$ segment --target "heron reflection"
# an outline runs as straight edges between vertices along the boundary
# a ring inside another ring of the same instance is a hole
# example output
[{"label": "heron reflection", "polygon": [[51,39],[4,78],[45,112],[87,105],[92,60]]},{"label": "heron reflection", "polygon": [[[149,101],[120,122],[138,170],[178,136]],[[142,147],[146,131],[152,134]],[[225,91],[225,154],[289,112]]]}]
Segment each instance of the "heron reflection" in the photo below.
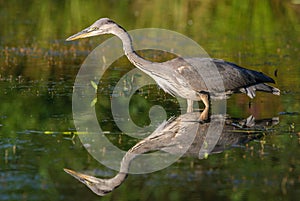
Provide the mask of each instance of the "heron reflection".
[{"label": "heron reflection", "polygon": [[[236,119],[221,115],[211,115],[207,121],[199,121],[200,112],[193,112],[181,115],[176,118],[171,118],[167,121],[163,122],[151,135],[137,143],[137,144],[127,151],[120,163],[120,169],[115,177],[107,179],[103,179],[81,173],[68,169],[63,169],[69,174],[84,184],[98,195],[103,196],[112,191],[124,182],[128,174],[131,165],[139,155],[155,151],[162,151],[174,154],[182,149],[187,148],[185,155],[202,159],[211,154],[220,153],[229,148],[242,145],[252,140],[259,138],[273,126],[279,123],[278,118],[258,120],[251,116],[246,119]],[[189,140],[185,138],[192,136],[188,134],[192,131],[196,132],[192,143],[187,145],[185,142]],[[214,132],[214,130],[209,131],[209,129],[214,129],[218,127],[216,125],[224,123],[221,130]]]}]

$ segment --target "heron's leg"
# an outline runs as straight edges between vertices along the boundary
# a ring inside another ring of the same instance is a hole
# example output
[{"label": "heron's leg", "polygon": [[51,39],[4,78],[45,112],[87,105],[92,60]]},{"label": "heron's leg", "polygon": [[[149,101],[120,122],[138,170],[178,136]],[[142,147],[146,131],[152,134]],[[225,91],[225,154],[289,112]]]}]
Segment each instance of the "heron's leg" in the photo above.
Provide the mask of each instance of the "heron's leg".
[{"label": "heron's leg", "polygon": [[200,121],[203,121],[208,120],[209,112],[209,108],[208,107],[204,107],[206,108],[201,112],[200,117]]},{"label": "heron's leg", "polygon": [[193,100],[189,99],[187,99],[187,113],[193,112]]},{"label": "heron's leg", "polygon": [[205,107],[205,108],[209,108],[209,94],[205,93],[200,93],[199,95],[202,102],[204,103]]},{"label": "heron's leg", "polygon": [[207,93],[201,93],[199,94],[200,98],[204,104],[205,106],[205,107],[200,116],[200,120],[203,121],[208,119],[209,107],[209,94]]}]

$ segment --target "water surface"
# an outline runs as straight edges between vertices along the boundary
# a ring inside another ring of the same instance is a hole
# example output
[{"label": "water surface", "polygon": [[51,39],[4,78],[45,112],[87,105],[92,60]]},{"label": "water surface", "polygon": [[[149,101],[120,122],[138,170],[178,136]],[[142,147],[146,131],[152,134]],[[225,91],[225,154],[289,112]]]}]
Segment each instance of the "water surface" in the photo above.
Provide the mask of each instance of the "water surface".
[{"label": "water surface", "polygon": [[[216,154],[209,155],[207,159],[200,159],[193,155],[187,155],[165,169],[150,174],[130,175],[121,186],[101,199],[106,200],[297,200],[300,194],[300,153],[299,149],[300,135],[300,70],[299,65],[300,39],[299,20],[300,7],[297,1],[233,1],[150,1],[101,1],[97,2],[75,1],[0,1],[1,30],[0,45],[0,154],[0,200],[100,200],[98,196],[63,171],[65,167],[103,178],[113,177],[117,172],[100,164],[89,154],[81,143],[74,126],[72,114],[72,94],[75,77],[87,55],[99,44],[111,36],[105,36],[73,42],[65,42],[65,38],[83,29],[100,17],[110,17],[129,30],[148,27],[169,29],[184,34],[199,43],[211,57],[225,59],[245,67],[260,71],[274,78],[282,93],[280,97],[260,93],[252,100],[242,94],[233,95],[227,102],[227,115],[235,119],[245,119],[252,115],[256,121],[277,118],[279,122],[275,125],[268,125],[268,129],[255,134],[255,138],[248,133],[250,140],[230,146]],[[139,141],[129,137],[120,131],[111,115],[109,95],[119,78],[134,67],[123,57],[117,62],[113,64],[98,87],[101,105],[96,103],[99,124],[110,133],[106,136],[121,148],[127,150]],[[148,113],[152,105],[162,105],[169,117],[181,115],[178,101],[152,85],[142,89],[135,95],[130,108],[132,117],[137,125],[144,126],[150,123]],[[160,53],[156,56],[145,52],[144,57],[155,60],[167,56]]]}]

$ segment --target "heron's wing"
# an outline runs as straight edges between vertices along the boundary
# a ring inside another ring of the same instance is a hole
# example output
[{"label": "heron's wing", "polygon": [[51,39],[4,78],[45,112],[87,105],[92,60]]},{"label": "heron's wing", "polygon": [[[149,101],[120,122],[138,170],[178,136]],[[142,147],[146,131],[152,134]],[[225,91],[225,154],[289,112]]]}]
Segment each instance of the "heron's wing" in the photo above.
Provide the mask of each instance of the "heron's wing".
[{"label": "heron's wing", "polygon": [[228,92],[230,93],[240,91],[254,85],[267,82],[274,83],[274,80],[260,72],[243,68],[235,64],[223,60],[207,58],[181,58],[179,57],[159,64],[152,73],[153,75],[158,73],[161,80],[160,82],[160,86],[171,94],[178,92],[178,90],[185,91],[192,90],[198,92],[202,91],[219,93]]},{"label": "heron's wing", "polygon": [[207,58],[189,58],[185,59],[179,58],[170,61],[178,74],[182,76],[185,80],[194,90],[199,91],[206,91],[207,89],[211,89],[216,91],[220,91],[220,85],[224,85],[223,90],[228,91],[236,91],[241,88],[243,88],[262,83],[275,83],[273,79],[263,74],[263,73],[248,69],[243,68],[233,63],[228,62],[223,60]]},{"label": "heron's wing", "polygon": [[166,62],[166,66],[168,66],[174,74],[173,75],[173,76],[179,84],[180,83],[186,87],[187,87],[199,92],[201,91],[205,91],[209,90],[204,79],[203,78],[203,74],[198,74],[198,69],[193,66],[199,66],[197,65],[193,65],[194,63],[199,64],[199,62],[195,60],[197,58],[192,58],[192,60],[188,62],[188,59],[184,59],[179,57],[172,60]]},{"label": "heron's wing", "polygon": [[229,90],[233,90],[233,91],[261,83],[275,83],[273,79],[260,72],[259,72],[252,70],[243,68],[233,63],[221,60],[215,59],[213,61],[222,77],[224,85],[226,91]]}]

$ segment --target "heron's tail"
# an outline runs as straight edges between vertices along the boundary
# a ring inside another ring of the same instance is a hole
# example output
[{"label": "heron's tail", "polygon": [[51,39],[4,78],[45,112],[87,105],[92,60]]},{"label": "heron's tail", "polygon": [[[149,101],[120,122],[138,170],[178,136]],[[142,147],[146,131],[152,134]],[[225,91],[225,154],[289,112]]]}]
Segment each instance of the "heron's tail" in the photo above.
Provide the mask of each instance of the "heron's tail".
[{"label": "heron's tail", "polygon": [[279,89],[263,83],[262,84],[254,85],[257,91],[260,91],[267,92],[271,93],[275,95],[280,95],[280,91]]},{"label": "heron's tail", "polygon": [[275,95],[280,95],[280,91],[279,89],[263,83],[259,83],[261,84],[254,85],[246,88],[241,89],[241,92],[246,93],[250,98],[254,98],[255,97],[255,93],[256,91],[260,91],[274,94]]}]

